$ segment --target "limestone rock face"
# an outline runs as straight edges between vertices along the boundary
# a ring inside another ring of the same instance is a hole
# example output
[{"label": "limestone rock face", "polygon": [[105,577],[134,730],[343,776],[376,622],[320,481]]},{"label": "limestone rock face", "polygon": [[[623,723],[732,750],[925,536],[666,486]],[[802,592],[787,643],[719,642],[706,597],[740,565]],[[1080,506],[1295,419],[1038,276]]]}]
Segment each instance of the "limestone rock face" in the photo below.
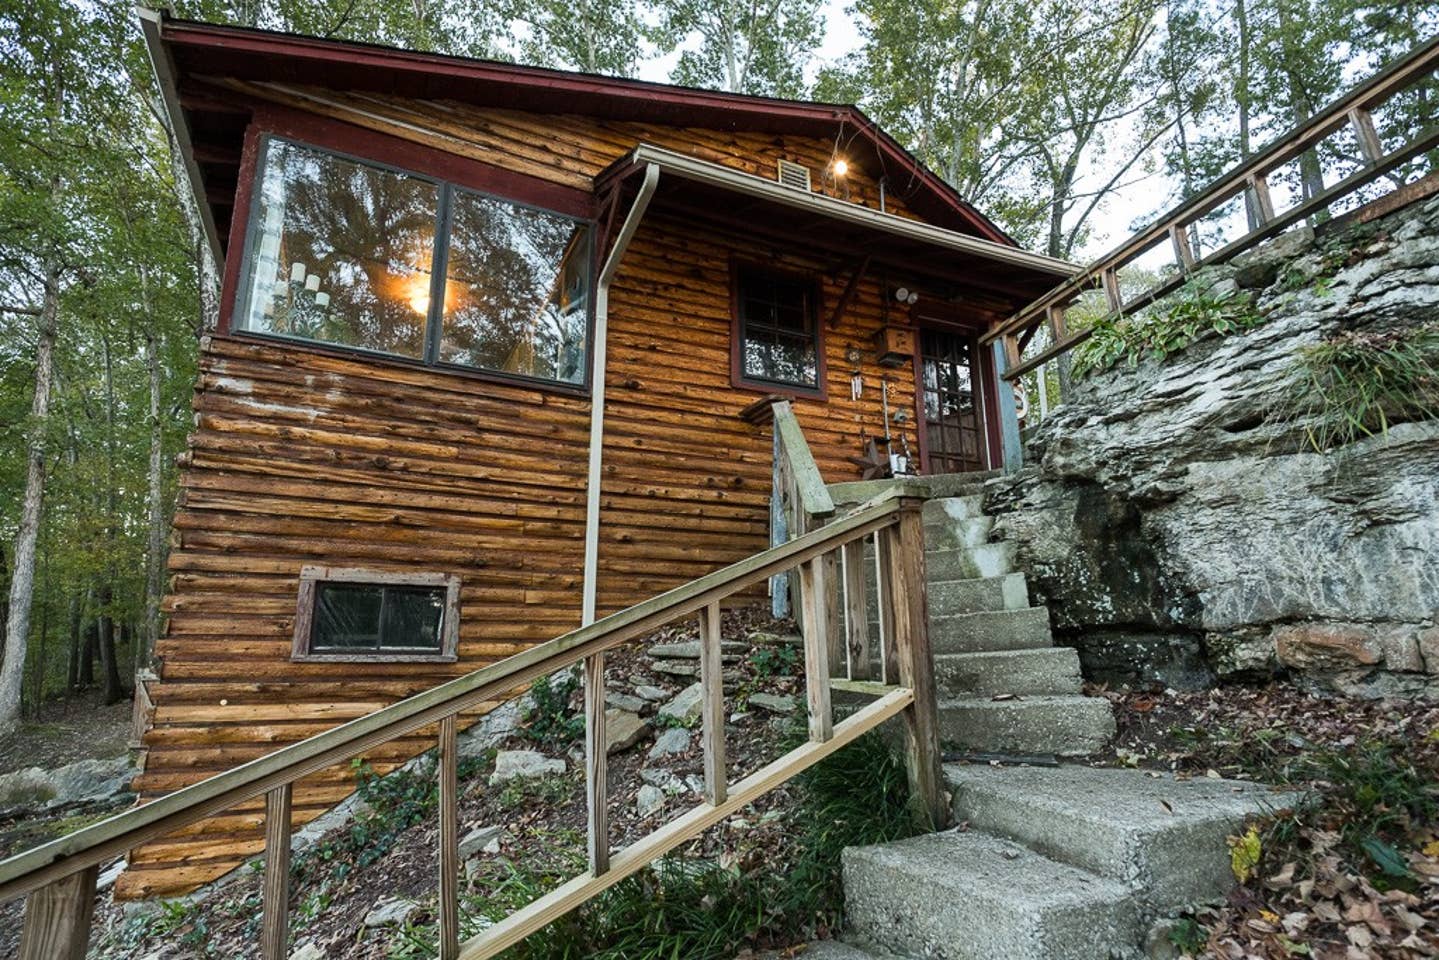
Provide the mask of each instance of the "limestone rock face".
[{"label": "limestone rock face", "polygon": [[1316,452],[1291,399],[1299,393],[1298,350],[1345,330],[1394,331],[1439,320],[1439,200],[1430,200],[1389,217],[1336,253],[1335,241],[1298,233],[1256,253],[1229,271],[1240,287],[1266,285],[1252,294],[1268,322],[1244,334],[1203,339],[1166,360],[1106,371],[1082,381],[1030,438],[1023,471],[990,484],[985,508],[996,515],[995,536],[1010,541],[1036,595],[1049,604],[1057,636],[1079,648],[1087,673],[1195,686],[1210,672],[1292,670],[1420,673],[1403,688],[1439,692],[1439,645],[1433,632],[1439,592],[1439,421],[1402,423],[1336,451]]}]

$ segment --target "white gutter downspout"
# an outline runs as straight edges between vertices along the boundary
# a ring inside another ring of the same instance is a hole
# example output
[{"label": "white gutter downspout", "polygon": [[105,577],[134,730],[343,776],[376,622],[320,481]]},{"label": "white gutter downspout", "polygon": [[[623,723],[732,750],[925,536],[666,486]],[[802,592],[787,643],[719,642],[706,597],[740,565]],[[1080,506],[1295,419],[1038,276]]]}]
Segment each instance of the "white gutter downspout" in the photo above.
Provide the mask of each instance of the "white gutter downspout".
[{"label": "white gutter downspout", "polygon": [[582,611],[582,625],[588,625],[595,621],[597,589],[603,435],[604,431],[605,385],[609,288],[623,256],[638,227],[658,184],[660,167],[651,162],[646,167],[643,181],[599,275],[597,284],[592,361],[591,409],[588,464]]}]

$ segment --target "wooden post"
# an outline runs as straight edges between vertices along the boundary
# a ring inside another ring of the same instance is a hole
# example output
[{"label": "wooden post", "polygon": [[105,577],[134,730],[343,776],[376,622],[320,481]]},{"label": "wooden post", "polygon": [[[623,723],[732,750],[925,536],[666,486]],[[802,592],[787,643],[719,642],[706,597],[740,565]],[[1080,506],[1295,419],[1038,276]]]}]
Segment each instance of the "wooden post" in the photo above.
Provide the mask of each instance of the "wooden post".
[{"label": "wooden post", "polygon": [[911,688],[915,700],[905,712],[905,751],[912,806],[919,824],[926,829],[938,829],[948,824],[949,816],[944,789],[937,712],[937,696],[928,631],[922,509],[922,501],[916,498],[903,498],[898,524],[882,531],[891,544],[888,572],[894,597],[895,636],[901,685]]},{"label": "wooden post", "polygon": [[1374,124],[1372,114],[1367,110],[1355,106],[1348,111],[1348,118],[1356,137],[1361,154],[1366,164],[1371,166],[1378,163],[1383,159],[1385,151]]},{"label": "wooden post", "polygon": [[1260,173],[1247,175],[1246,180],[1250,192],[1254,200],[1256,208],[1256,219],[1261,227],[1274,219],[1275,213],[1266,175]]},{"label": "wooden post", "polygon": [[458,812],[459,804],[458,771],[457,718],[451,714],[440,721],[438,744],[439,844],[439,869],[438,902],[440,960],[457,960],[459,953],[459,916],[458,891],[459,861]]},{"label": "wooden post", "polygon": [[1123,297],[1116,269],[1111,267],[1103,270],[1101,275],[1102,287],[1104,291],[1109,311],[1113,313],[1120,313],[1123,309]]},{"label": "wooden post", "polygon": [[588,841],[590,868],[592,876],[599,876],[609,870],[607,762],[607,747],[604,663],[604,653],[591,654],[584,662],[584,698],[586,745],[586,786],[588,801]]},{"label": "wooden post", "polygon": [[1007,334],[1001,338],[1004,366],[1002,372],[1006,373],[1020,365],[1022,353],[1017,335]]},{"label": "wooden post", "polygon": [[897,659],[895,655],[893,610],[894,598],[888,572],[892,564],[890,539],[880,530],[873,535],[874,544],[877,597],[880,631],[880,680],[885,685],[896,684],[899,676]]},{"label": "wooden post", "polygon": [[831,551],[821,557],[822,592],[825,608],[823,620],[825,626],[827,650],[827,663],[831,665],[842,661],[845,655],[845,646],[843,634],[844,627],[841,609],[841,575],[839,551]]},{"label": "wooden post", "polygon": [[703,692],[702,707],[702,731],[706,801],[714,807],[724,803],[727,796],[727,783],[721,643],[722,639],[720,606],[717,602],[708,605],[699,616],[700,678]]},{"label": "wooden post", "polygon": [[847,664],[847,677],[853,680],[870,680],[873,674],[868,626],[868,608],[864,559],[864,539],[849,542],[842,547]]},{"label": "wooden post", "polygon": [[833,732],[828,663],[828,630],[825,621],[826,607],[822,593],[822,574],[823,555],[803,563],[800,568],[801,604],[804,619],[803,632],[810,739],[821,744],[831,739]]},{"label": "wooden post", "polygon": [[19,950],[19,960],[84,960],[88,948],[98,872],[98,866],[91,866],[54,882],[30,894],[26,901]]},{"label": "wooden post", "polygon": [[1056,344],[1063,340],[1068,335],[1066,312],[1068,306],[1059,304],[1052,304],[1045,308],[1046,319],[1050,332],[1052,343]]},{"label": "wooden post", "polygon": [[285,960],[288,956],[288,916],[292,784],[285,783],[270,790],[266,795],[265,832],[265,847],[266,861],[263,881],[261,951],[262,960]]},{"label": "wooden post", "polygon": [[1183,223],[1177,222],[1170,225],[1168,229],[1170,239],[1174,249],[1176,263],[1179,267],[1182,273],[1188,274],[1193,270],[1195,262],[1195,252],[1192,245],[1187,227]]}]

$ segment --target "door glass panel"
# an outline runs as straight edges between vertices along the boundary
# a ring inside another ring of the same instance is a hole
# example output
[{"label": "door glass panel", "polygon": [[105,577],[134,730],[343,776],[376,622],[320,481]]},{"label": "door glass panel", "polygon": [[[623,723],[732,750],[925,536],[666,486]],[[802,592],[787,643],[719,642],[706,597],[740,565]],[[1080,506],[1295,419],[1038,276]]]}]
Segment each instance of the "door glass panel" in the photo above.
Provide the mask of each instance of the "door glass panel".
[{"label": "door glass panel", "polygon": [[921,335],[921,365],[927,460],[925,468],[928,473],[952,473],[984,470],[986,461],[983,419],[979,410],[973,361],[974,343],[971,338],[945,332],[926,330]]}]

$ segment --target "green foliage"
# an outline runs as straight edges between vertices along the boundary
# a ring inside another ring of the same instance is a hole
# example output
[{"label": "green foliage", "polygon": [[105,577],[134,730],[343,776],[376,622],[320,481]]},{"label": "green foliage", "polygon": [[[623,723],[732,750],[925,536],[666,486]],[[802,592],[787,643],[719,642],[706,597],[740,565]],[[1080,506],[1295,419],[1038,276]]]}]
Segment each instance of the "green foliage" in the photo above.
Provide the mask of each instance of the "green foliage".
[{"label": "green foliage", "polygon": [[531,704],[524,716],[523,735],[537,744],[548,747],[563,747],[578,740],[584,734],[584,717],[570,706],[572,697],[579,686],[579,677],[573,672],[567,672],[557,682],[551,677],[542,677],[535,681],[530,690]]},{"label": "green foliage", "polygon": [[[804,66],[823,40],[825,24],[819,0],[775,0],[762,4],[731,0],[655,0],[653,6],[659,25],[648,33],[660,49],[682,48],[671,79],[680,85],[723,89],[729,92],[799,98],[805,94]],[[685,43],[690,38],[697,38],[697,46]]]},{"label": "green foliage", "polygon": [[760,647],[749,654],[748,662],[755,675],[762,678],[793,675],[798,672],[800,660],[798,650],[793,646],[786,643]]},{"label": "green foliage", "polygon": [[[660,861],[535,934],[503,955],[508,960],[727,960],[745,945],[804,938],[820,927],[834,929],[841,922],[840,852],[847,846],[884,842],[913,833],[904,768],[881,737],[871,732],[796,779],[797,807],[787,815],[789,827],[781,848],[752,851],[746,866],[723,867],[711,861],[674,856]],[[582,836],[551,836],[521,861],[495,859],[483,862],[462,907],[465,935],[476,933],[585,869]],[[432,923],[408,928],[390,954],[396,960],[416,960],[433,955],[435,934]]]},{"label": "green foliage", "polygon": [[1386,435],[1392,424],[1429,419],[1439,416],[1439,326],[1429,325],[1389,333],[1346,332],[1299,350],[1299,377],[1285,407],[1288,416],[1304,419],[1307,439],[1316,451],[1332,450],[1371,436]]},{"label": "green foliage", "polygon": [[497,804],[504,811],[515,811],[530,807],[551,807],[572,799],[577,791],[577,783],[572,777],[558,776],[513,778],[505,783],[497,797]]},{"label": "green foliage", "polygon": [[1176,920],[1170,928],[1168,935],[1169,942],[1184,953],[1194,955],[1205,947],[1207,940],[1207,932],[1197,921],[1189,917],[1183,917]]},{"label": "green foliage", "polygon": [[1236,292],[1217,293],[1199,281],[1192,281],[1152,309],[1135,315],[1101,319],[1095,325],[1092,335],[1073,351],[1072,376],[1079,378],[1108,369],[1122,362],[1133,368],[1144,358],[1159,361],[1209,334],[1225,335],[1253,328],[1264,321],[1264,316],[1256,311],[1248,298]]}]

